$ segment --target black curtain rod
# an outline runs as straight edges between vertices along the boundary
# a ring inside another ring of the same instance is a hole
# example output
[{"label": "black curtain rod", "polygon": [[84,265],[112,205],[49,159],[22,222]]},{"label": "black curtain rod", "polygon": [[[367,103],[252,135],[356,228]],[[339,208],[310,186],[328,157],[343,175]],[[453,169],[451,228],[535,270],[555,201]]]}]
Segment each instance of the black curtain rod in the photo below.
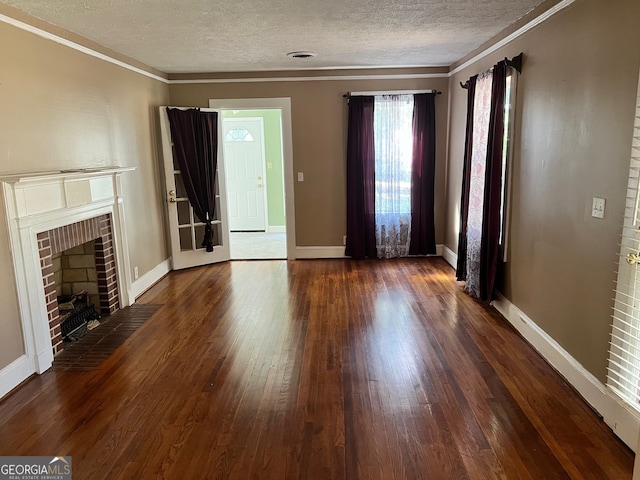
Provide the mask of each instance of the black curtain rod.
[{"label": "black curtain rod", "polygon": [[[502,61],[507,66],[513,67],[519,74],[522,73],[522,65],[523,53],[519,54],[511,59],[506,58]],[[468,85],[469,81],[464,83],[460,82],[460,86],[465,89],[468,89]],[[497,62],[500,63],[502,62]]]},{"label": "black curtain rod", "polygon": [[507,66],[510,66],[514,68],[519,74],[522,73],[522,67],[523,53],[520,53],[520,54],[514,57],[510,60],[506,58],[505,59],[504,61]]},{"label": "black curtain rod", "polygon": [[[347,94],[343,94],[343,98],[351,98],[351,96],[352,96],[350,92],[345,93]],[[430,92],[427,93],[432,93],[433,93],[437,95],[441,95],[443,93],[440,91],[434,91]],[[384,95],[383,93],[380,95]],[[426,93],[428,92],[424,92]]]}]

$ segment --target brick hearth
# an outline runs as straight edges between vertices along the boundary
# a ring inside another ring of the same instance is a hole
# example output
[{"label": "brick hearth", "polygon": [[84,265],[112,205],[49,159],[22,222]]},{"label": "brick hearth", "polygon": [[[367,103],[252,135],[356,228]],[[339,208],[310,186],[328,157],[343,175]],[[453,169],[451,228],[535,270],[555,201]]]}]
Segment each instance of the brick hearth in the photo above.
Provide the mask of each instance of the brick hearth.
[{"label": "brick hearth", "polygon": [[119,305],[116,270],[116,262],[114,249],[111,216],[107,214],[37,234],[38,245],[50,331],[54,355],[62,351],[63,346],[56,292],[55,278],[52,257],[56,254],[94,240],[95,244],[95,261],[100,302],[100,309],[103,316],[113,313],[118,309]]}]

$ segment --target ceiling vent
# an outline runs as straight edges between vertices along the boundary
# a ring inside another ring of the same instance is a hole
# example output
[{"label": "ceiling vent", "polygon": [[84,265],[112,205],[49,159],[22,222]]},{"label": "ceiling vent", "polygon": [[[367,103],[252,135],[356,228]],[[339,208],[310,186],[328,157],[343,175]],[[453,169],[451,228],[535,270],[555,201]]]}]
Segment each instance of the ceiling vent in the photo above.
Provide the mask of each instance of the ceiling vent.
[{"label": "ceiling vent", "polygon": [[316,56],[316,52],[306,51],[293,51],[295,52],[291,52],[287,53],[287,56],[291,58],[300,59],[306,59],[311,58]]}]

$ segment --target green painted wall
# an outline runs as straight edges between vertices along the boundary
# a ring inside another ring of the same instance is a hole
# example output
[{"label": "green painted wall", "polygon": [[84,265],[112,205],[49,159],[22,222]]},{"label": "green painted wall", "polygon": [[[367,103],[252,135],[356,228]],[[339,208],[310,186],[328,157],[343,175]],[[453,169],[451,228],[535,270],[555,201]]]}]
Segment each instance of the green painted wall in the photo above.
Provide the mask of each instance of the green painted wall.
[{"label": "green painted wall", "polygon": [[[242,110],[238,111],[226,110],[222,112],[224,118],[236,118],[259,117],[263,118],[264,128],[266,184],[267,192],[268,216],[268,227],[282,226],[286,225],[285,216],[283,174],[283,158],[281,136],[281,111],[277,109],[271,109],[269,110]],[[267,168],[269,163],[271,163],[271,168]]]}]

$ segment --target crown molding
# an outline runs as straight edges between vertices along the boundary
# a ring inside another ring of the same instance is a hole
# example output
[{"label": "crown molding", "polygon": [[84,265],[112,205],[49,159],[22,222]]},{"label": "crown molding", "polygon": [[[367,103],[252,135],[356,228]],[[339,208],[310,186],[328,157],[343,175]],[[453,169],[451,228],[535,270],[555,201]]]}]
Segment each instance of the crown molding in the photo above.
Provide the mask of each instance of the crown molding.
[{"label": "crown molding", "polygon": [[456,74],[485,57],[491,54],[523,35],[530,30],[544,22],[562,10],[574,3],[576,0],[564,0],[551,8],[529,22],[501,40],[495,43],[483,51],[474,56],[449,72],[448,76],[450,77]]},{"label": "crown molding", "polygon": [[80,52],[121,67],[134,72],[165,83],[169,83],[167,79],[158,75],[152,73],[123,61],[119,60],[90,48],[59,36],[47,31],[5,15],[0,13],[0,21],[16,27],[20,29],[68,47]]},{"label": "crown molding", "polygon": [[[0,13],[0,21],[91,56],[169,85],[178,84],[209,84],[242,83],[291,82],[317,81],[394,80],[445,78],[449,78],[503,47],[575,2],[575,0],[562,0],[562,1],[512,33],[448,72],[440,73],[414,74],[334,75],[309,76],[269,77],[210,78],[196,79],[168,79],[145,70],[118,59],[29,24]],[[327,66],[326,70],[335,70],[348,69],[346,67],[331,69]],[[359,67],[349,67],[349,69],[356,69]],[[381,69],[390,67],[375,67]],[[408,68],[406,67],[392,67],[396,68]]]},{"label": "crown molding", "polygon": [[230,78],[200,79],[168,80],[168,84],[209,84],[232,83],[253,83],[278,82],[326,81],[355,80],[387,80],[416,79],[441,78],[448,78],[449,74],[445,72],[441,73],[427,74],[386,74],[364,75],[333,75],[301,77],[250,77]]}]

